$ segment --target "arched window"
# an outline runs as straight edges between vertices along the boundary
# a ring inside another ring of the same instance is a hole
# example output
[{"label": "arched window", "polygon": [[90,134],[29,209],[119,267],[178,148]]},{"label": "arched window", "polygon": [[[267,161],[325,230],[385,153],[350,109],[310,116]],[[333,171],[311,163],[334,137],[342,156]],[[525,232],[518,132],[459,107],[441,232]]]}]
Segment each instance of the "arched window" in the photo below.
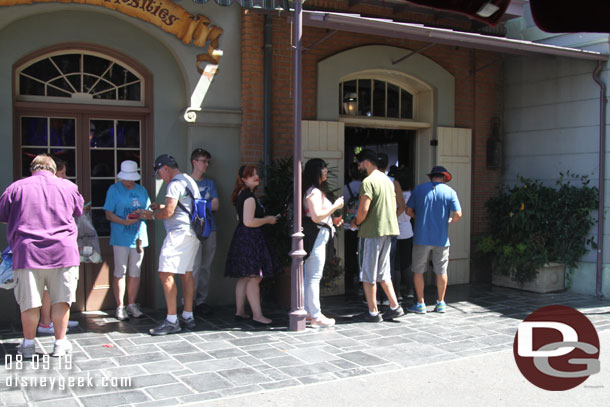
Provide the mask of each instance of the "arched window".
[{"label": "arched window", "polygon": [[387,118],[398,119],[414,119],[414,99],[413,94],[404,88],[387,81],[367,78],[361,79],[343,81],[339,85],[339,111],[341,116],[353,116]]},{"label": "arched window", "polygon": [[80,103],[103,103],[139,105],[144,100],[143,89],[143,78],[133,69],[106,56],[90,52],[65,52],[64,53],[47,55],[18,68],[18,87],[17,94],[18,100],[31,101],[46,101]]}]

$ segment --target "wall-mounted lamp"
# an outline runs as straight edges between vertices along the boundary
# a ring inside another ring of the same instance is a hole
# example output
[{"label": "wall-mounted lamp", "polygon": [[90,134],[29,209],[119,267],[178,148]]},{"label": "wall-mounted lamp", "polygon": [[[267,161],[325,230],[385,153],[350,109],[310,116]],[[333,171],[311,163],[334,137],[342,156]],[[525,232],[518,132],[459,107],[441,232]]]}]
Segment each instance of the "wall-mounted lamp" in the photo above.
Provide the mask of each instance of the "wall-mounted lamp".
[{"label": "wall-mounted lamp", "polygon": [[343,114],[346,115],[356,115],[357,113],[358,102],[357,99],[357,94],[354,92],[349,92],[344,94],[343,105]]}]

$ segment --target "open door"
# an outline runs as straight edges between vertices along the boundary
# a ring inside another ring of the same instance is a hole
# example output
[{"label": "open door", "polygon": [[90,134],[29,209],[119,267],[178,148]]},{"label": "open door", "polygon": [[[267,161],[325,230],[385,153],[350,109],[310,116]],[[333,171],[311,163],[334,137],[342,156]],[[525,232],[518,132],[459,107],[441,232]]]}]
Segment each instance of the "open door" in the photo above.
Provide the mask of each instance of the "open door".
[{"label": "open door", "polygon": [[449,235],[451,247],[450,252],[450,258],[448,270],[449,284],[466,284],[470,282],[470,232],[471,218],[470,214],[471,200],[471,129],[438,127],[437,132],[438,143],[436,160],[438,165],[446,167],[452,175],[452,179],[449,185],[456,191],[462,208],[463,216],[459,222],[449,227]]},{"label": "open door", "polygon": [[[320,158],[327,162],[329,169],[332,174],[328,181],[332,190],[338,189],[337,195],[342,194],[344,175],[344,123],[340,122],[314,121],[302,121],[302,146],[303,156],[302,158],[304,163],[311,158]],[[336,254],[341,260],[341,264],[345,264],[343,257],[344,249],[344,245],[343,228],[338,228],[335,241]],[[343,276],[337,280],[334,291],[327,294],[338,295],[344,293],[344,283]]]}]

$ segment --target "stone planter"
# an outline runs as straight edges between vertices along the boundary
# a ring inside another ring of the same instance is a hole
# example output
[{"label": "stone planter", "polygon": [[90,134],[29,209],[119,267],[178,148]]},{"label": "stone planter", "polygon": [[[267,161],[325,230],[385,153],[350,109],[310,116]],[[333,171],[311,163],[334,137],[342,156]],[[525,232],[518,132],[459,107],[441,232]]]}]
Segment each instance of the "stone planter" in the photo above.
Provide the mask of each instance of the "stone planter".
[{"label": "stone planter", "polygon": [[565,290],[565,264],[549,263],[538,269],[537,277],[533,280],[528,282],[522,283],[512,280],[510,276],[505,275],[495,271],[492,274],[492,284],[498,286],[518,289],[540,293],[545,293]]}]

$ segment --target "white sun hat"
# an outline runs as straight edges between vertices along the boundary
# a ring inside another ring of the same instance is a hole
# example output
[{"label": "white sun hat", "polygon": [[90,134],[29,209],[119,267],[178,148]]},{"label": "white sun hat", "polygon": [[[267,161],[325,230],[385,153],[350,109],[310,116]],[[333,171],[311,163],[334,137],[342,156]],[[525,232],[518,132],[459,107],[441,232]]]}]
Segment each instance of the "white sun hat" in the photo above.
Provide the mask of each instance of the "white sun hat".
[{"label": "white sun hat", "polygon": [[141,178],[138,172],[138,167],[137,163],[131,160],[126,160],[121,163],[121,171],[117,174],[117,178],[128,181],[137,181]]}]

